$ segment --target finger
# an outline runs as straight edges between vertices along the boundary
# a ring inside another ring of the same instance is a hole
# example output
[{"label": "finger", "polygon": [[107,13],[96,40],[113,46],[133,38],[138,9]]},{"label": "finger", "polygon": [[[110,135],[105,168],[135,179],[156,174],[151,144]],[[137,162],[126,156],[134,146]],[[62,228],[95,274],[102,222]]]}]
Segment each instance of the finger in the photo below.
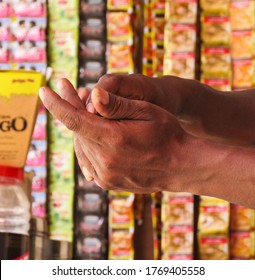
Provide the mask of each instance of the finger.
[{"label": "finger", "polygon": [[90,89],[85,87],[80,87],[82,88],[79,88],[77,92],[78,92],[78,95],[81,101],[84,105],[86,105],[88,97],[89,97],[91,91]]},{"label": "finger", "polygon": [[78,109],[82,109],[85,108],[84,105],[78,95],[72,84],[66,79],[59,79],[57,83],[57,88],[61,97],[67,101],[71,104],[76,108]]},{"label": "finger", "polygon": [[78,90],[78,95],[82,102],[85,106],[88,112],[93,113],[91,114],[95,114],[97,113],[91,101],[91,90],[87,88],[81,88],[79,89]]},{"label": "finger", "polygon": [[80,110],[71,105],[70,103],[63,99],[56,93],[49,88],[45,87],[40,89],[39,94],[42,101],[47,110],[55,117],[59,120],[70,130],[74,132],[81,133],[84,138],[100,143],[105,139],[101,136],[107,134],[109,130],[109,126],[104,119],[95,115],[89,113],[85,110]]},{"label": "finger", "polygon": [[96,86],[102,88],[107,91],[115,95],[121,96],[129,99],[140,100],[151,101],[152,96],[151,98],[150,94],[152,91],[155,92],[154,88],[154,79],[140,74],[106,74],[100,78]]},{"label": "finger", "polygon": [[114,95],[100,88],[97,87],[92,90],[91,99],[92,97],[92,102],[96,110],[99,114],[105,118],[110,119],[119,119],[119,120],[123,119],[136,120],[151,120],[153,111],[155,106],[147,102],[127,99],[119,96]]},{"label": "finger", "polygon": [[81,169],[83,174],[88,182],[93,180],[93,167],[91,163],[88,159],[83,150],[77,137],[75,135],[74,138],[74,148],[78,163]]},{"label": "finger", "polygon": [[81,117],[78,111],[75,107],[65,100],[63,99],[56,93],[49,88],[45,87],[41,87],[39,91],[39,95],[44,105],[49,112],[55,117],[59,120],[70,130],[75,131],[80,131]]}]

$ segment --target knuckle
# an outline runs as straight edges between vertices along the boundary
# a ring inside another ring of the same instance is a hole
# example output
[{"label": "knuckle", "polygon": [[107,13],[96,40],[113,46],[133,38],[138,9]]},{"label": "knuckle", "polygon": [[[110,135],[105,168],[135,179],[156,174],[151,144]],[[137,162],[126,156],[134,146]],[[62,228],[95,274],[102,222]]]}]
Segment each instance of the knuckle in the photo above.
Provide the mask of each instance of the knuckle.
[{"label": "knuckle", "polygon": [[63,123],[69,130],[77,132],[79,130],[80,124],[80,123],[78,115],[75,117],[74,118],[74,114],[71,113],[73,112],[67,112],[63,115],[62,120]]}]

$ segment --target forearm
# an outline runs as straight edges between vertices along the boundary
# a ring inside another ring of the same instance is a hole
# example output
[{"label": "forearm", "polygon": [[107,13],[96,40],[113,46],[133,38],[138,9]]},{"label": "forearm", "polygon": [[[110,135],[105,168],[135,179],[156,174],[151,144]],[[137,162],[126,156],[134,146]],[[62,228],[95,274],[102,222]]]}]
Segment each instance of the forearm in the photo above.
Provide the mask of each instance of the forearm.
[{"label": "forearm", "polygon": [[[165,102],[162,102],[162,107],[175,114],[179,120],[184,129],[193,135],[215,140],[228,144],[239,145],[253,146],[255,142],[255,89],[247,90],[240,92],[223,92],[217,91],[207,86],[196,81],[182,79],[171,76],[160,77],[164,95]],[[175,112],[172,111],[173,102],[176,107]]]},{"label": "forearm", "polygon": [[174,185],[180,191],[185,191],[200,195],[206,195],[216,197],[238,204],[255,209],[255,149],[251,148],[232,147],[216,143],[211,141],[189,136],[188,137],[184,144],[177,162],[179,163],[177,167],[171,169],[170,183],[169,185],[171,189]]}]

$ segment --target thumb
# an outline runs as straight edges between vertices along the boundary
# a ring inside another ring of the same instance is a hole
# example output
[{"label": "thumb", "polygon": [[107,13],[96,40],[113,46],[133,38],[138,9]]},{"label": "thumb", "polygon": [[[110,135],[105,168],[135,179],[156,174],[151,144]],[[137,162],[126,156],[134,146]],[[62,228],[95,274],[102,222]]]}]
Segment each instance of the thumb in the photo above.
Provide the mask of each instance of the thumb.
[{"label": "thumb", "polygon": [[124,119],[147,120],[152,120],[152,109],[148,107],[155,107],[149,103],[144,101],[132,100],[121,97],[110,93],[101,88],[96,87],[92,90],[91,95],[91,100],[94,107],[98,114],[105,118],[110,119]]}]

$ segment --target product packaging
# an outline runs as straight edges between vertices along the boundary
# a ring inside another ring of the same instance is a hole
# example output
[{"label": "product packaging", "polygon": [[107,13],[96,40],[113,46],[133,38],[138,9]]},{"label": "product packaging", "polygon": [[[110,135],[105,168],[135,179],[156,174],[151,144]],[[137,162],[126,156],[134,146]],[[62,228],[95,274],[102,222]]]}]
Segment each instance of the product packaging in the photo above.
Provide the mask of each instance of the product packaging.
[{"label": "product packaging", "polygon": [[44,81],[42,74],[34,72],[12,71],[2,71],[0,74],[0,81],[1,85],[0,94],[0,105],[1,109],[0,122],[0,165],[20,167],[24,167],[37,114],[39,101],[38,94],[39,87],[43,85]]}]

